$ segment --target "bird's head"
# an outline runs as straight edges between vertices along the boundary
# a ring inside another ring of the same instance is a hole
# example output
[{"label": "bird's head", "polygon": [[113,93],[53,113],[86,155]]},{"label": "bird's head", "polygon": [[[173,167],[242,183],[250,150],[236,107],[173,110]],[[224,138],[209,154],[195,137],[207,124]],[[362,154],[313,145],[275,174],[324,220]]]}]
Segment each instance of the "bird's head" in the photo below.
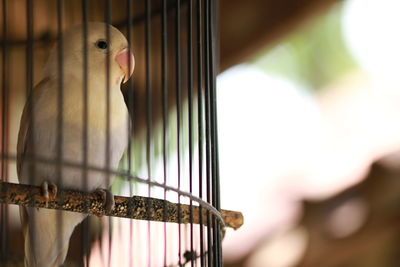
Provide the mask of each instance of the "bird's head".
[{"label": "bird's head", "polygon": [[[125,82],[129,79],[133,72],[135,64],[134,57],[129,48],[127,40],[119,30],[110,25],[99,22],[89,22],[88,27],[87,36],[86,34],[88,72],[90,76],[100,79],[108,74],[110,75],[110,83],[118,83]],[[85,54],[84,43],[83,26],[79,25],[73,27],[64,33],[63,40],[64,53],[63,56],[63,67],[64,75],[70,73],[78,75],[82,75],[84,70]],[[57,70],[58,50],[56,46],[51,53],[47,66],[47,70],[51,73]],[[107,58],[109,55],[109,72],[107,72]],[[107,38],[107,26],[109,31],[109,38]]]}]

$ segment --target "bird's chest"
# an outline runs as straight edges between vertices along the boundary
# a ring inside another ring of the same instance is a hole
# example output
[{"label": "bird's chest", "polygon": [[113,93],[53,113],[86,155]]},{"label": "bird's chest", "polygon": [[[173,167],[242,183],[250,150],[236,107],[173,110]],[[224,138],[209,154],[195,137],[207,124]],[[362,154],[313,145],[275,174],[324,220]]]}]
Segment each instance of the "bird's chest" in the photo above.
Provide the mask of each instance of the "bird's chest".
[{"label": "bird's chest", "polygon": [[64,139],[66,152],[66,156],[72,159],[78,155],[87,157],[87,161],[92,164],[102,167],[108,165],[108,167],[116,168],[122,154],[128,142],[128,131],[129,115],[121,93],[119,92],[103,92],[96,93],[89,93],[87,100],[79,103],[72,97],[66,100],[67,104],[76,105],[72,110],[65,107],[65,121],[66,133]]},{"label": "bird's chest", "polygon": [[[98,93],[88,92],[86,99],[75,92],[64,96],[62,107],[57,104],[55,96],[46,103],[50,103],[46,109],[40,108],[36,114],[35,131],[36,149],[38,153],[46,158],[53,159],[61,156],[66,165],[63,169],[64,185],[70,187],[81,188],[82,180],[87,179],[88,189],[92,190],[98,187],[108,187],[112,181],[112,177],[108,176],[104,170],[116,169],[128,143],[129,133],[129,116],[121,92],[102,92]],[[46,175],[55,171],[53,167],[42,168]],[[82,164],[89,168],[89,172],[83,172]]]}]

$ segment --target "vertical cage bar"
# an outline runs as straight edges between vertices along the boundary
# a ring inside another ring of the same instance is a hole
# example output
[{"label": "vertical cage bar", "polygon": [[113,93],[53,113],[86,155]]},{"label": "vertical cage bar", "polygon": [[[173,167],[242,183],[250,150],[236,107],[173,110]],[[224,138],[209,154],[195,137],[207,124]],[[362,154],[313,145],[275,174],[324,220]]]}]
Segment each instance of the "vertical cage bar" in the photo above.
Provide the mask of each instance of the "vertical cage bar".
[{"label": "vertical cage bar", "polygon": [[[198,82],[197,86],[198,110],[198,149],[199,171],[199,198],[203,199],[203,156],[203,144],[204,140],[203,133],[204,129],[203,128],[203,79],[203,58],[202,25],[202,0],[198,0],[197,3],[197,57],[198,63],[197,76]],[[205,266],[205,261],[204,254],[205,256],[204,241],[204,236],[203,217],[202,208],[200,205],[199,210],[200,232],[200,262],[201,266]]]},{"label": "vertical cage bar", "polygon": [[[34,27],[33,10],[34,6],[33,4],[33,0],[27,0],[27,39],[28,41],[26,53],[26,92],[27,100],[31,94],[33,89],[33,85],[34,81],[33,82],[34,73],[33,62],[34,58],[33,51],[34,40],[33,31]],[[29,183],[32,184],[35,180],[35,167],[36,163],[35,158],[35,148],[33,140],[35,132],[33,128],[29,136],[27,142],[30,142],[32,147],[32,151],[30,155],[31,157],[30,171],[31,175],[29,177]],[[33,101],[29,101],[28,110],[29,108],[29,124],[34,126],[34,116],[33,112],[34,108],[33,105]]]},{"label": "vertical cage bar", "polygon": [[[57,106],[58,110],[57,119],[57,142],[56,140],[57,147],[57,154],[56,183],[59,187],[63,188],[62,164],[63,166],[63,124],[64,116],[63,112],[64,106],[64,70],[63,72],[64,64],[64,47],[63,24],[63,14],[64,0],[57,0],[57,35],[58,42],[57,51],[57,55],[58,89],[58,101]],[[63,225],[62,214],[58,211],[56,219],[59,231],[61,234],[63,231]],[[56,245],[61,252],[63,248],[62,239],[60,237]]]},{"label": "vertical cage bar", "polygon": [[[220,202],[221,198],[219,169],[219,159],[218,126],[218,120],[217,97],[216,76],[218,71],[219,65],[218,67],[219,49],[218,28],[219,26],[217,17],[219,5],[219,1],[213,1],[211,8],[211,23],[212,27],[210,28],[212,40],[212,52],[211,56],[212,64],[212,87],[213,99],[212,103],[213,107],[213,115],[214,121],[213,125],[214,133],[214,152],[215,186],[215,205],[216,209],[220,211],[221,207],[221,203]],[[217,242],[219,265],[223,267],[222,240],[221,226],[219,221],[217,221]]]},{"label": "vertical cage bar", "polygon": [[[131,174],[132,172],[132,158],[133,160],[132,153],[133,153],[132,146],[133,140],[131,137],[134,132],[134,121],[131,120],[130,116],[128,116],[128,122],[127,120],[128,127],[128,131],[127,135],[128,139],[127,158],[128,162],[128,173]],[[133,19],[132,12],[132,0],[127,0],[127,29],[128,49],[130,53],[132,49],[132,23]],[[134,250],[133,245],[133,223],[131,219],[129,222],[129,253],[130,251],[129,260],[129,267],[133,266],[133,255]],[[127,102],[128,110],[133,111],[134,96],[133,87],[133,80],[131,77],[128,82]],[[129,181],[129,196],[133,196],[133,188],[132,181]],[[129,61],[128,63],[129,73],[131,72],[133,62]],[[128,210],[132,210],[133,207],[129,201]]]},{"label": "vertical cage bar", "polygon": [[[88,27],[89,19],[89,4],[88,0],[82,0],[82,9],[83,23],[82,27],[83,37],[83,82],[82,86],[83,92],[83,110],[82,119],[83,123],[82,142],[83,167],[82,171],[83,181],[82,181],[84,190],[87,191],[88,189],[88,143],[89,139],[88,128],[88,118],[89,114],[88,107],[89,102],[88,87],[88,35],[89,31]],[[84,220],[82,228],[83,230],[82,237],[83,249],[82,253],[83,255],[82,259],[87,259],[83,263],[84,266],[89,266],[90,250],[90,236],[89,238],[90,229],[89,220]],[[86,202],[84,207],[86,212],[88,209],[88,203]]]},{"label": "vertical cage bar", "polygon": [[[168,101],[169,92],[168,91],[168,56],[167,58],[168,50],[168,42],[167,19],[167,1],[163,0],[162,5],[162,52],[161,56],[162,72],[162,100],[163,134],[162,140],[163,146],[163,184],[167,186],[168,170],[168,163],[169,135],[169,131],[168,108],[169,108]],[[167,225],[168,224],[164,223],[163,232],[164,230],[164,260],[163,262],[164,266],[167,266]],[[164,205],[164,219],[166,220],[167,216],[166,209],[166,205]],[[167,195],[167,191],[164,187],[164,200],[166,200]]]},{"label": "vertical cage bar", "polygon": [[[146,109],[147,120],[146,139],[146,153],[147,173],[149,182],[152,178],[152,139],[153,135],[152,122],[153,118],[152,109],[152,99],[151,66],[151,48],[152,44],[151,39],[151,10],[152,6],[151,0],[147,0],[145,9],[146,9],[145,37],[146,55],[146,98],[147,102]],[[149,221],[147,225],[148,237],[148,266],[151,266],[151,225]],[[151,188],[149,183],[148,186],[148,196],[151,197]],[[150,208],[147,212],[151,213]]]},{"label": "vertical cage bar", "polygon": [[[27,39],[28,41],[26,49],[26,94],[28,102],[27,107],[28,109],[29,125],[35,125],[34,110],[34,105],[33,101],[29,101],[30,96],[32,95],[34,80],[34,56],[33,52],[34,40],[34,0],[27,0],[27,14],[26,12],[27,20]],[[28,156],[28,163],[30,175],[28,180],[29,184],[34,184],[36,173],[36,163],[35,136],[35,130],[33,126],[31,130],[26,138],[25,142],[29,142],[31,149],[30,153]],[[35,213],[31,213],[31,229],[35,229]],[[29,233],[31,236],[30,237],[33,241],[36,240],[36,235],[35,231]]]},{"label": "vertical cage bar", "polygon": [[[211,194],[212,187],[211,180],[211,169],[210,132],[210,84],[209,57],[210,53],[209,40],[209,7],[209,1],[205,0],[204,5],[204,31],[205,53],[205,118],[205,141],[206,163],[206,198],[208,203],[212,203]],[[212,235],[213,230],[212,223],[212,217],[209,211],[207,213],[207,231],[208,253],[208,266],[213,266],[214,253],[214,249]]]},{"label": "vertical cage bar", "polygon": [[[179,191],[181,187],[181,112],[182,108],[181,83],[181,48],[180,44],[181,38],[180,29],[181,31],[180,22],[180,10],[181,1],[177,0],[176,3],[175,25],[176,33],[176,48],[175,46],[176,53],[176,95],[177,117],[177,165],[178,187]],[[179,265],[182,265],[181,256],[182,258],[182,250],[181,245],[182,247],[181,220],[180,222],[181,214],[181,210],[180,206],[181,196],[178,192],[178,239],[179,247],[178,251],[179,257]]]},{"label": "vertical cage bar", "polygon": [[63,52],[64,48],[63,25],[63,0],[57,0],[57,37],[58,41],[57,52],[57,57],[58,87],[58,101],[57,106],[58,110],[57,119],[57,184],[62,187],[62,171],[61,169],[63,161],[62,156],[63,158],[63,122],[64,114],[63,116],[64,94],[64,74],[63,70],[64,64],[64,59]]},{"label": "vertical cage bar", "polygon": [[7,145],[8,111],[9,107],[8,106],[8,53],[8,12],[8,0],[2,0],[3,12],[3,25],[2,56],[2,100],[1,121],[2,119],[1,128],[1,139],[2,137],[1,144],[2,153],[1,164],[1,180],[6,182],[8,178],[7,171],[7,160],[8,152],[7,148],[8,144]]},{"label": "vertical cage bar", "polygon": [[[2,0],[3,10],[3,31],[2,44],[3,42],[2,51],[2,111],[1,126],[2,134],[1,147],[2,151],[1,166],[1,181],[8,181],[8,144],[9,118],[9,104],[8,67],[8,7],[8,0]],[[1,226],[0,228],[2,232],[1,245],[1,251],[0,262],[7,262],[8,254],[8,243],[9,238],[8,233],[9,229],[8,214],[8,205],[4,204],[1,204]]]},{"label": "vertical cage bar", "polygon": [[[209,20],[208,38],[209,44],[209,66],[210,88],[210,116],[211,130],[210,134],[211,142],[211,161],[212,177],[211,175],[212,183],[212,204],[219,210],[219,195],[219,187],[217,173],[217,138],[216,134],[217,129],[216,118],[216,103],[215,80],[215,71],[214,67],[216,62],[214,57],[215,49],[215,36],[213,35],[215,24],[213,17],[214,17],[215,2],[211,0],[208,6]],[[213,226],[214,256],[214,266],[222,266],[220,251],[219,223],[214,217],[213,222]]]},{"label": "vertical cage bar", "polygon": [[[189,0],[188,7],[188,14],[187,18],[188,22],[188,41],[187,45],[188,57],[188,128],[189,150],[189,190],[192,195],[193,192],[193,99],[193,58],[192,47],[193,43],[192,36],[192,29],[193,25],[192,20],[192,0]],[[193,238],[194,240],[193,225],[193,203],[190,199],[190,250],[191,254],[194,253],[194,245]],[[194,266],[194,257],[189,258],[191,262],[191,266]]]},{"label": "vertical cage bar", "polygon": [[[111,72],[110,68],[111,56],[111,39],[110,26],[112,23],[112,0],[106,0],[105,13],[105,21],[107,25],[105,29],[106,39],[107,43],[106,64],[106,130],[106,141],[105,158],[106,164],[105,166],[106,170],[111,169],[110,159],[111,151],[111,76],[110,78]],[[108,235],[109,233],[108,240],[109,244],[108,247],[109,249],[108,266],[111,266],[112,247],[113,231],[112,233],[113,226],[113,222],[112,217],[108,217],[108,229],[109,227]],[[111,180],[109,172],[106,175],[107,186],[111,184]]]}]

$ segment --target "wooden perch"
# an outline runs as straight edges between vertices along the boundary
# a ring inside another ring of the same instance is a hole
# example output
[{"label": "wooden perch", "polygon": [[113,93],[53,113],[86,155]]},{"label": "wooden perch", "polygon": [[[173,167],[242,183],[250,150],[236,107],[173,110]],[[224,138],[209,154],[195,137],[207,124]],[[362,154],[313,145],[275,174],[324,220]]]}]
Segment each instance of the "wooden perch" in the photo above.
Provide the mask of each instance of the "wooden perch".
[{"label": "wooden perch", "polygon": [[[113,210],[108,213],[104,210],[101,196],[97,193],[86,193],[74,190],[58,190],[56,198],[48,200],[48,205],[46,208],[46,200],[42,195],[40,187],[36,186],[12,183],[0,182],[0,202],[7,204],[14,204],[23,206],[63,210],[90,214],[100,216],[104,215],[142,220],[165,222],[182,223],[184,224],[191,223],[191,205],[177,204],[164,200],[153,198],[137,196],[129,197],[115,196],[115,206]],[[227,227],[238,229],[243,223],[243,216],[240,212],[225,210],[221,210],[221,215]],[[205,226],[207,223],[207,209],[192,205],[192,223],[196,224],[200,224],[200,209],[202,212],[202,221]]]}]

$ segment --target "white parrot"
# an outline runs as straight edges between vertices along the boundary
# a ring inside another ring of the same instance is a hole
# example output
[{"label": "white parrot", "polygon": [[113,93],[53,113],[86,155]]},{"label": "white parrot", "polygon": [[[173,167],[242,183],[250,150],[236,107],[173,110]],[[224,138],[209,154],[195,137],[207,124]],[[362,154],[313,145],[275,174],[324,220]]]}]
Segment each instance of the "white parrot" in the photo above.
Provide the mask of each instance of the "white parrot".
[{"label": "white parrot", "polygon": [[[127,39],[116,28],[109,26],[109,43],[106,39],[106,24],[92,21],[88,25],[87,48],[88,69],[87,83],[87,147],[86,155],[88,165],[98,168],[116,169],[128,144],[129,132],[129,116],[120,87],[121,83],[127,81],[132,74],[134,66],[134,58],[128,47]],[[84,186],[84,170],[70,165],[61,165],[62,179],[61,183],[57,183],[60,169],[54,162],[57,158],[59,145],[58,138],[59,91],[58,50],[57,45],[51,52],[45,70],[45,77],[33,90],[25,106],[21,120],[17,148],[17,170],[20,183],[38,185],[42,186],[43,195],[47,198],[52,197],[56,194],[58,185],[62,188],[102,192],[107,210],[112,208],[114,199],[109,190],[113,177],[104,172],[88,170],[86,174],[88,187]],[[62,160],[74,164],[83,164],[85,155],[83,138],[85,126],[84,117],[85,104],[84,99],[84,80],[83,29],[81,25],[72,28],[64,34],[63,53],[63,79],[62,130]],[[25,241],[25,266],[34,267],[58,266],[64,263],[68,251],[69,241],[74,229],[87,215],[72,212],[20,207],[20,212]],[[110,54],[109,83],[109,109],[107,109],[107,74],[106,63],[108,50]],[[107,126],[109,126],[109,150],[107,150]],[[37,161],[33,165],[32,154]],[[107,124],[107,113],[109,113],[109,124]],[[53,161],[39,161],[45,159]]]}]

